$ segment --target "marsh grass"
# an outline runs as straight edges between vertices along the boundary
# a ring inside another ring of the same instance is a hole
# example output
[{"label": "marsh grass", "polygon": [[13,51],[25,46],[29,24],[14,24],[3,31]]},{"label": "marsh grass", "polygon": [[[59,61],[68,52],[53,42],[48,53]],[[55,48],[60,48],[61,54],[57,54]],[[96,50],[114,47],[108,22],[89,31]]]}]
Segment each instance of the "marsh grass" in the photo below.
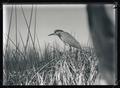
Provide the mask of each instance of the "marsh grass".
[{"label": "marsh grass", "polygon": [[76,52],[77,51],[72,49],[72,51],[64,50],[66,51],[61,51],[55,47],[51,47],[48,45],[47,47],[46,45],[44,52],[41,57],[40,53],[29,47],[27,52],[25,56],[27,58],[23,58],[23,56],[18,53],[15,52],[15,50],[9,48],[5,57],[4,56],[5,61],[7,82],[6,84],[9,85],[91,85],[95,82],[98,72],[97,66],[98,62],[97,58],[95,54],[94,49],[88,47],[82,49],[82,53],[81,55],[79,51],[78,53],[78,57],[79,58],[75,59]]}]

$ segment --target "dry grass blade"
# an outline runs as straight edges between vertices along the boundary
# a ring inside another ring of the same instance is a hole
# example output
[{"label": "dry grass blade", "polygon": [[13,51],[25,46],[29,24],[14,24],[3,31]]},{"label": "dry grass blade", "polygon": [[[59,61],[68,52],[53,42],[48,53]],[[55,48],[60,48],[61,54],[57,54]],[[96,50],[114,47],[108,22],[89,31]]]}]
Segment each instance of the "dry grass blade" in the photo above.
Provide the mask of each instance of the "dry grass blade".
[{"label": "dry grass blade", "polygon": [[9,39],[8,41],[9,38],[11,26],[12,19],[13,9],[13,4],[12,6],[10,18],[9,27],[7,38],[6,48],[5,53],[6,53],[8,45],[8,43]]},{"label": "dry grass blade", "polygon": [[24,49],[25,47],[25,45],[22,37],[20,32],[19,31],[20,38],[22,42],[23,46]]},{"label": "dry grass blade", "polygon": [[34,45],[35,43],[35,38],[36,32],[36,28],[37,22],[36,24],[37,19],[36,21],[37,13],[37,7],[36,5],[35,12],[35,21],[34,32]]},{"label": "dry grass blade", "polygon": [[43,58],[40,45],[39,40],[37,34],[36,36],[37,40],[40,53],[41,57],[42,58]]},{"label": "dry grass blade", "polygon": [[[15,32],[16,36],[16,47],[18,45],[17,42],[18,44],[17,37],[17,13],[16,4],[15,7],[15,22],[16,26],[15,24],[16,28],[16,34]],[[17,47],[16,49],[16,54],[17,52]]]},{"label": "dry grass blade", "polygon": [[31,12],[29,26],[24,12],[24,10],[21,5],[23,15],[27,26],[28,31],[26,44],[25,47],[25,53],[28,45],[29,37],[29,35],[30,35],[33,46],[33,47],[35,50],[34,43],[30,30],[31,23],[32,19],[33,11],[33,4],[32,7]]}]

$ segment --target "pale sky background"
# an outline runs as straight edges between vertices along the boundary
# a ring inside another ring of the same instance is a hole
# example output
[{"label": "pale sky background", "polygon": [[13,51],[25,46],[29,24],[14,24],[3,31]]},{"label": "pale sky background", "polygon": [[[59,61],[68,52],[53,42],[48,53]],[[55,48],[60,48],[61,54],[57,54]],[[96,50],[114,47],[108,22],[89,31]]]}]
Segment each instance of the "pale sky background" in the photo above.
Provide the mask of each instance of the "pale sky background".
[{"label": "pale sky background", "polygon": [[[47,44],[50,43],[50,45],[53,45],[53,41],[55,41],[61,46],[59,47],[63,47],[64,44],[63,43],[57,36],[48,36],[49,34],[54,32],[55,29],[61,29],[72,34],[79,42],[82,46],[87,46],[87,43],[89,43],[89,45],[92,45],[91,40],[89,33],[88,19],[87,16],[86,8],[86,4],[80,4],[74,5],[76,4],[65,5],[67,4],[59,5],[56,4],[52,5],[43,4],[41,5],[37,4],[36,6],[34,3],[33,8],[33,13],[31,27],[30,31],[31,29],[32,36],[35,36],[32,34],[34,34],[35,16],[35,8],[37,7],[36,32],[38,36],[41,48],[43,48],[46,42]],[[20,43],[20,45],[22,44],[19,35],[19,31],[21,34],[24,42],[26,42],[27,36],[27,31],[28,31],[22,12],[21,7],[21,5],[16,5],[17,9],[17,23],[18,35],[18,39]],[[9,27],[9,23],[11,11],[12,5],[3,5],[3,42],[4,44],[2,45],[5,45],[5,36],[7,32]],[[15,22],[15,5],[13,5],[13,12],[11,28],[10,34],[10,38],[15,42]],[[26,4],[22,5],[23,8],[24,9],[25,15],[27,18],[28,23],[29,23],[31,10],[32,5],[24,5]],[[111,17],[113,18],[113,14],[111,15],[111,8],[109,12],[109,9],[111,5],[108,5],[108,10],[107,10]],[[30,40],[31,42],[31,39]],[[36,43],[37,45],[37,42]]]}]

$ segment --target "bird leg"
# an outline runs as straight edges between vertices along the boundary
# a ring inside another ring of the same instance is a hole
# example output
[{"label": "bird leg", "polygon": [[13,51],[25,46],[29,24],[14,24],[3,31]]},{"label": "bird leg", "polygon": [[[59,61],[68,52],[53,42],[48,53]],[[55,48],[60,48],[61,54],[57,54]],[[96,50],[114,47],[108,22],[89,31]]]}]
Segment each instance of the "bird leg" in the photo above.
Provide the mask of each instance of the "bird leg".
[{"label": "bird leg", "polygon": [[79,50],[77,48],[76,51],[75,56],[76,62],[78,59],[78,54]]},{"label": "bird leg", "polygon": [[64,52],[66,49],[67,43],[64,42],[65,46],[64,44]]},{"label": "bird leg", "polygon": [[70,49],[69,50],[71,53],[72,49],[72,48],[69,44]]},{"label": "bird leg", "polygon": [[64,50],[65,52],[66,48],[65,46],[67,45],[64,45]]}]

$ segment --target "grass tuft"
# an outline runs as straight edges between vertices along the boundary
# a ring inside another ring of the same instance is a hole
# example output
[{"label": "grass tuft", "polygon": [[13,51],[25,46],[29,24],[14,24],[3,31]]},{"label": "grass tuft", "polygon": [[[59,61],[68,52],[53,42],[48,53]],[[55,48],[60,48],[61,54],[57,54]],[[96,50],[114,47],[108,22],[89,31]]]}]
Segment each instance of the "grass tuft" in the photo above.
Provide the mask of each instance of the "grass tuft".
[{"label": "grass tuft", "polygon": [[[48,45],[47,44],[41,58],[41,54],[37,49],[31,48],[29,47],[25,55],[25,58],[20,54],[13,49],[9,49],[5,55],[4,59],[6,68],[4,68],[4,74],[6,71],[6,77],[7,85],[90,85],[94,84],[98,74],[98,60],[96,56],[93,48],[87,47],[88,48],[83,47],[81,51],[83,52],[81,54],[79,50],[72,49],[72,51],[68,51],[68,50],[61,51],[56,47],[51,47]],[[76,60],[76,56],[77,54],[77,58]],[[23,52],[22,52],[23,54],[25,53]]]}]

